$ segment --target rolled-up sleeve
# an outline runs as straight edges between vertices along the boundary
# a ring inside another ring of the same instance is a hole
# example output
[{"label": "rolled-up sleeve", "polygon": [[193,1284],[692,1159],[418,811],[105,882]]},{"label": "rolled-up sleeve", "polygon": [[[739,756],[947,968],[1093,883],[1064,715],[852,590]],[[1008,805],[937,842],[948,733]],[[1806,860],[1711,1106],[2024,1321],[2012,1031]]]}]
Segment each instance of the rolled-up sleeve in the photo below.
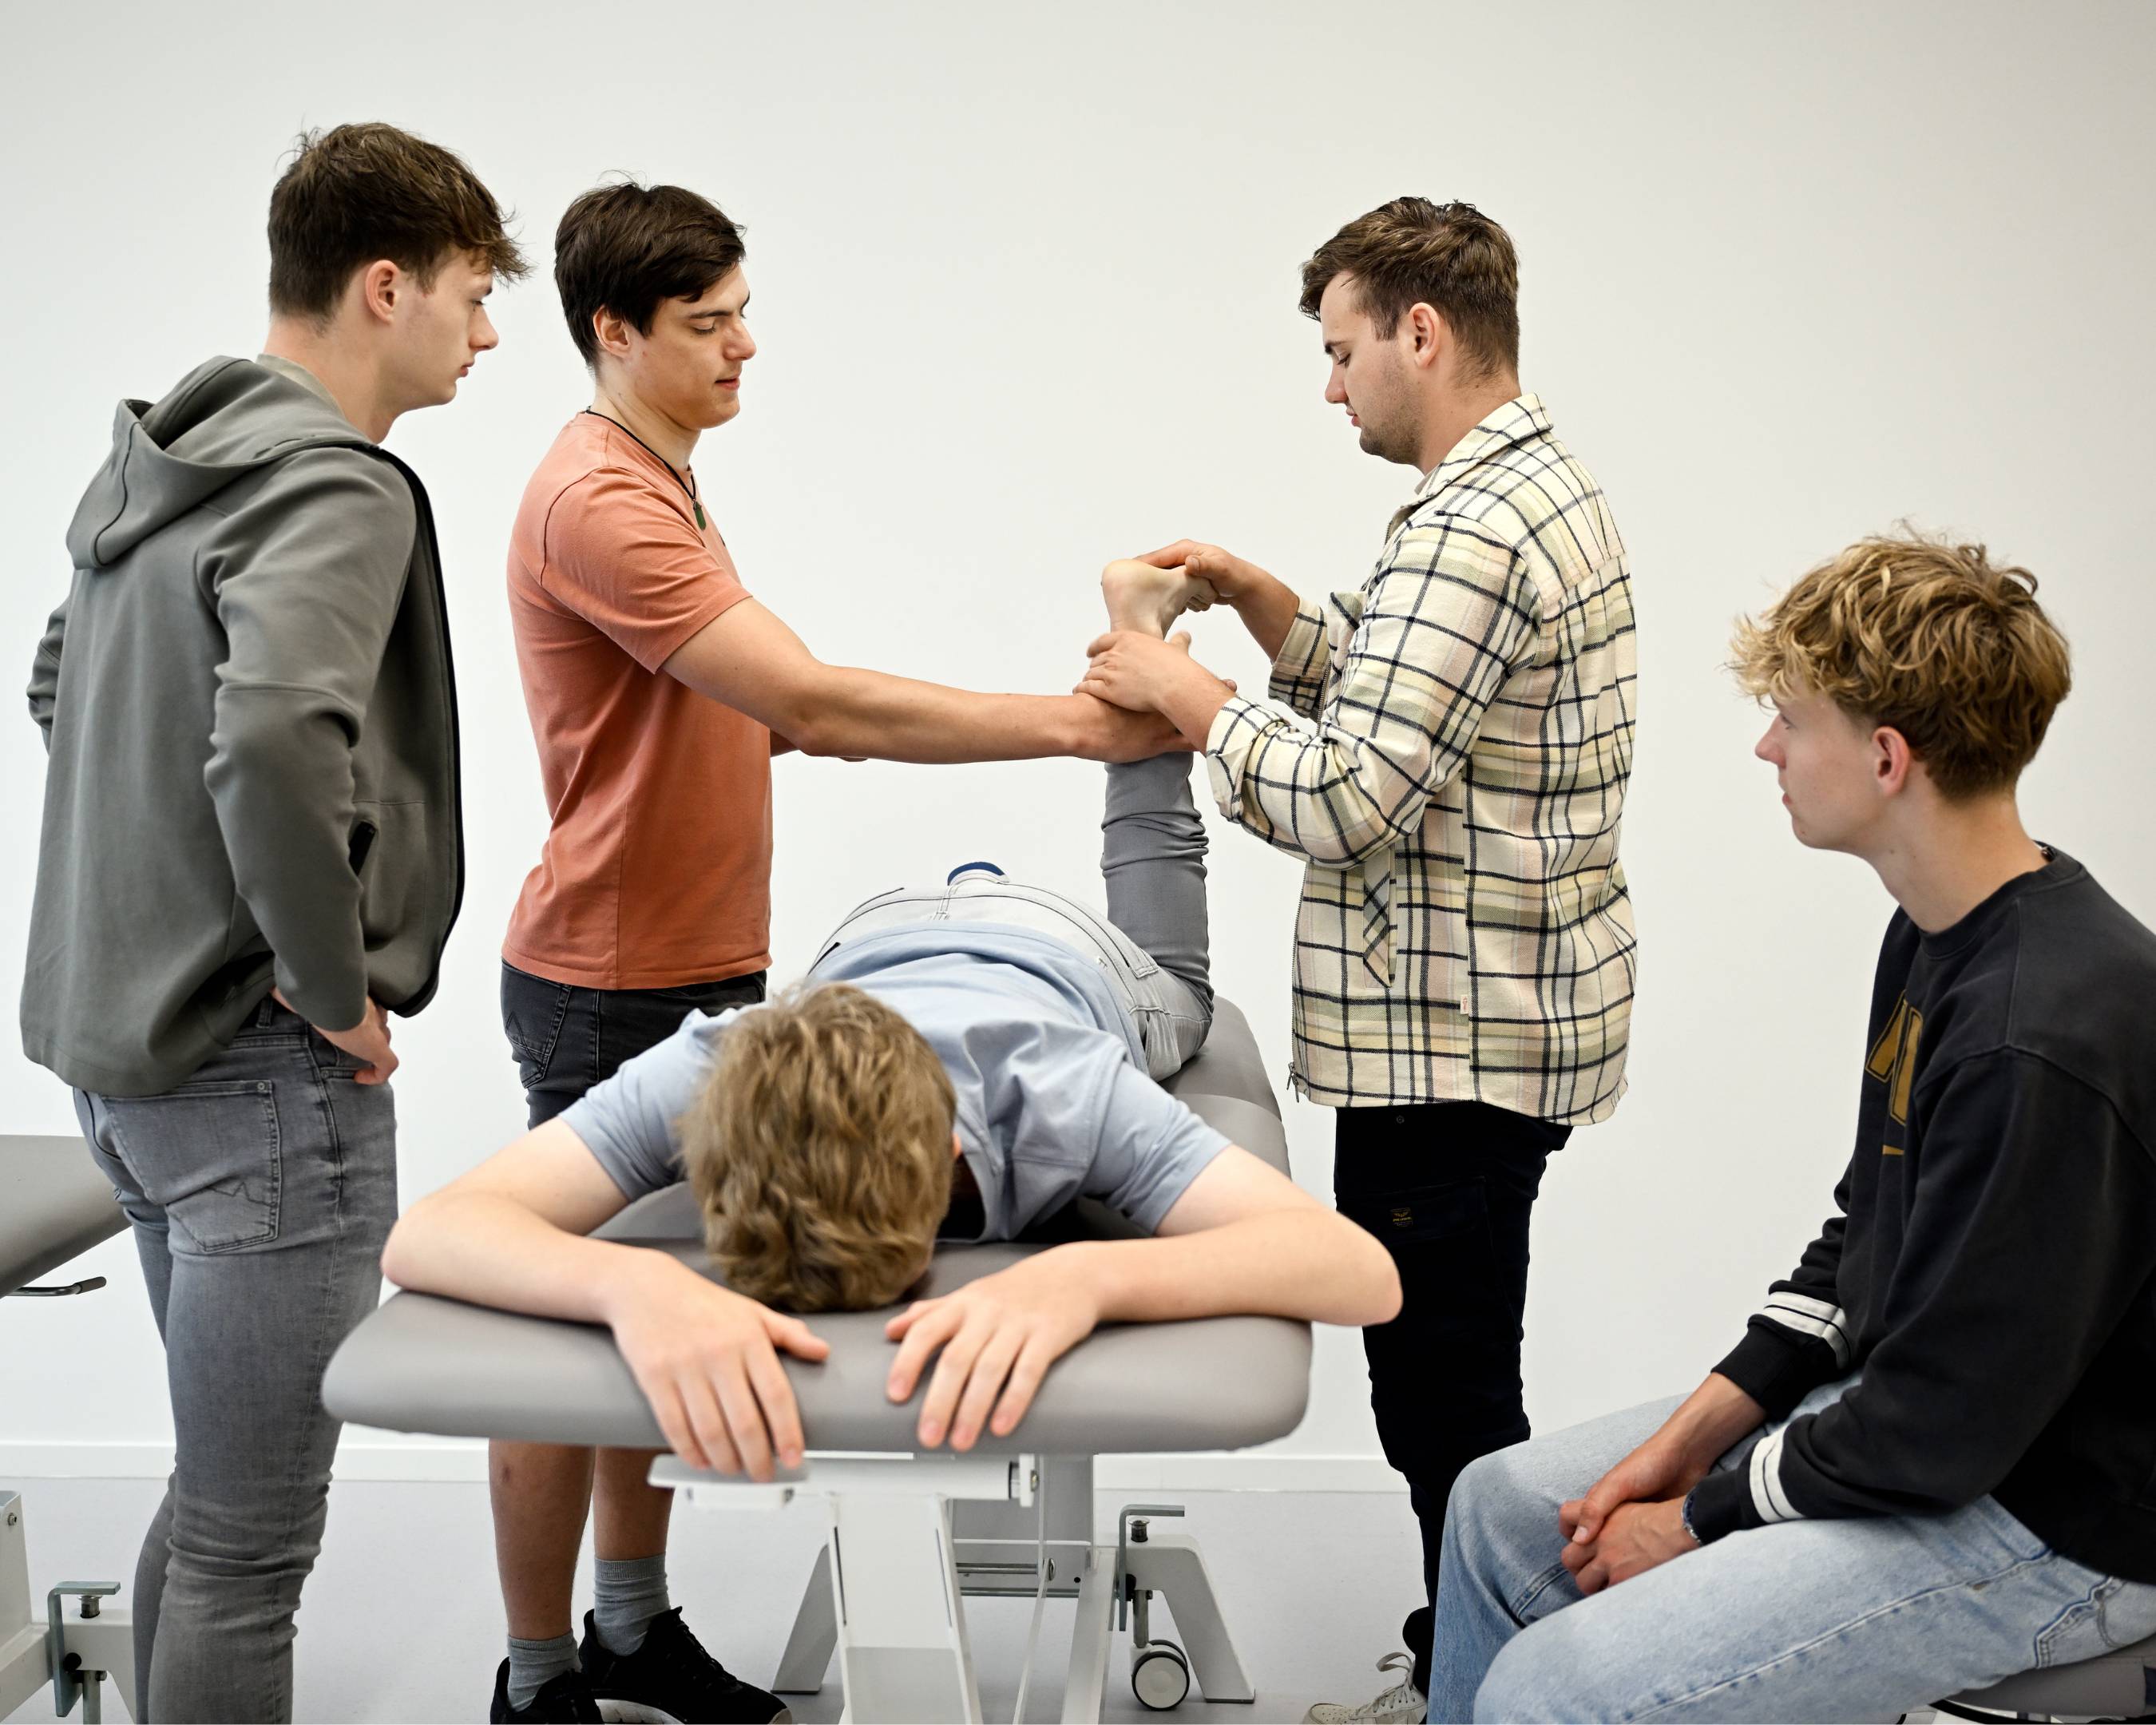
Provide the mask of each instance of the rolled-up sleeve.
[{"label": "rolled-up sleeve", "polygon": [[1330,663],[1330,644],[1322,614],[1307,601],[1300,602],[1295,619],[1270,670],[1269,695],[1305,717],[1316,718],[1322,701],[1325,682]]},{"label": "rolled-up sleeve", "polygon": [[[1466,522],[1443,519],[1409,527],[1394,538],[1367,592],[1363,616],[1339,664],[1333,695],[1309,716],[1299,709],[1296,666],[1286,661],[1306,626],[1301,613],[1273,676],[1273,701],[1232,698],[1219,712],[1206,742],[1209,777],[1223,814],[1273,845],[1319,864],[1345,867],[1394,844],[1419,824],[1426,801],[1458,772],[1473,746],[1485,713],[1512,673],[1528,662],[1537,642],[1542,608],[1532,578],[1512,546]],[[1305,658],[1315,661],[1320,646],[1304,643]],[[1306,623],[1323,641],[1314,615]]]}]

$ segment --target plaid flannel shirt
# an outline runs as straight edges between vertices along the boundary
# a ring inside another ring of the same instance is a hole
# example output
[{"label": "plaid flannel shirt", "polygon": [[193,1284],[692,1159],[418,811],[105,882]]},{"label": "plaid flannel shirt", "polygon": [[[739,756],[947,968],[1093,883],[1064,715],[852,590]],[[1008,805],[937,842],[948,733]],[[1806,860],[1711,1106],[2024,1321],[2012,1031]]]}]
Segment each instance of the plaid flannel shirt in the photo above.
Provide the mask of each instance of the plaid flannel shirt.
[{"label": "plaid flannel shirt", "polygon": [[1393,517],[1383,556],[1363,587],[1302,605],[1273,667],[1269,701],[1231,698],[1213,724],[1206,750],[1214,791],[1227,818],[1308,863],[1296,932],[1292,1081],[1312,1101],[1349,1106],[1475,1099],[1554,1122],[1605,1119],[1622,1093],[1636,948],[1631,906],[1616,851],[1635,732],[1635,631],[1625,554],[1599,487],[1556,439],[1539,400],[1526,394],[1498,408],[1462,439]]}]

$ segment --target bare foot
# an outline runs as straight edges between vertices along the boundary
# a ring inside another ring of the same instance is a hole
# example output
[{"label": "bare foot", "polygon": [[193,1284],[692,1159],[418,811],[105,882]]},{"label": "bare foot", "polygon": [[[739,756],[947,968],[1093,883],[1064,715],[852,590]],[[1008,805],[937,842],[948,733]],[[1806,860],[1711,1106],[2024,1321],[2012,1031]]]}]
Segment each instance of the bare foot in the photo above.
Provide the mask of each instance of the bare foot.
[{"label": "bare foot", "polygon": [[1164,638],[1171,624],[1186,611],[1204,611],[1218,601],[1218,593],[1209,582],[1188,575],[1181,566],[1164,569],[1134,558],[1112,560],[1103,570],[1101,582],[1112,630],[1131,630]]}]

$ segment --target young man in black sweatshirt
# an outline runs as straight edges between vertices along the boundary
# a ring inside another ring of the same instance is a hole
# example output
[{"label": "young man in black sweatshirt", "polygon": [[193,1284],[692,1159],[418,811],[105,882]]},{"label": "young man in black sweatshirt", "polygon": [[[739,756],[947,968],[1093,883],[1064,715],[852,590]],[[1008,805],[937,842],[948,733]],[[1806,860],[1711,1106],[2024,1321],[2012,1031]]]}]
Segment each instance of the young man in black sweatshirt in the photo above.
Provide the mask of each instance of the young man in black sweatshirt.
[{"label": "young man in black sweatshirt", "polygon": [[1861,542],[1807,577],[1736,642],[1736,672],[1777,714],[1755,752],[1774,766],[1799,841],[1863,857],[1897,901],[1873,985],[1855,1153],[1822,1232],[1697,1391],[1492,1455],[1463,1474],[1448,1505],[1430,1718],[1882,1718],[2040,1665],[2071,1663],[2156,1632],[2156,1069],[2148,1015],[2156,999],[2156,939],[2069,857],[2028,837],[2013,792],[2068,685],[2067,652],[2023,570],[1992,567],[1981,548],[1885,538]]}]

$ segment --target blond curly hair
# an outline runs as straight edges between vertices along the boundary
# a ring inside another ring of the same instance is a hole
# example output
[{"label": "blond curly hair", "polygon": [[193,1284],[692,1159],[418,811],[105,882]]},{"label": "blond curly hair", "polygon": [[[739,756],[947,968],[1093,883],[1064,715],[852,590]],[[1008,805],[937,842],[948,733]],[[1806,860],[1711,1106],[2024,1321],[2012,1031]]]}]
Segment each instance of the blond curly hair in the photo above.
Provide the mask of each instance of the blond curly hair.
[{"label": "blond curly hair", "polygon": [[679,1126],[685,1172],[703,1214],[707,1245],[733,1290],[766,1303],[804,1312],[869,1309],[892,1302],[923,1273],[951,1197],[956,1096],[943,1066],[916,1029],[891,1007],[850,985],[829,983],[796,988],[764,1007],[744,1012],[725,1032],[711,1074]]},{"label": "blond curly hair", "polygon": [[1899,731],[1942,794],[1955,801],[2010,789],[2041,743],[2053,714],[2071,685],[2067,643],[2036,601],[2037,579],[2023,567],[1994,566],[1982,545],[1953,543],[1905,531],[1902,536],[1865,538],[1803,577],[1758,620],[1738,619],[1730,668],[1746,692],[1757,699],[1823,695],[1860,721]]}]

